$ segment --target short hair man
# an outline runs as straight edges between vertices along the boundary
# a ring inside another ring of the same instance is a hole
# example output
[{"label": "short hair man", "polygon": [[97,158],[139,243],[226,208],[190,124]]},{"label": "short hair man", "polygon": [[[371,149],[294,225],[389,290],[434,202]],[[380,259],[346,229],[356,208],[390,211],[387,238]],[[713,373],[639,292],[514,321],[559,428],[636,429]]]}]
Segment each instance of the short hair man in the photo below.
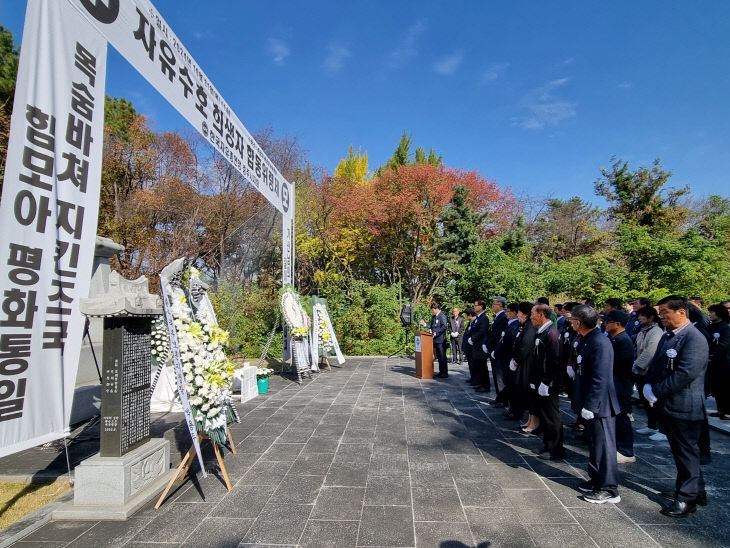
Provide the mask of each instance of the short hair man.
[{"label": "short hair man", "polygon": [[472,345],[472,380],[477,392],[490,392],[491,386],[487,364],[488,354],[485,350],[486,342],[490,323],[489,319],[485,313],[486,302],[480,298],[474,301],[474,310],[476,315],[473,321],[469,339],[469,343]]},{"label": "short hair man", "polygon": [[501,296],[497,296],[492,299],[492,312],[495,314],[490,325],[485,345],[487,353],[489,354],[492,368],[492,373],[496,395],[496,399],[493,405],[498,408],[502,408],[506,406],[507,400],[507,395],[505,391],[505,382],[509,364],[509,360],[505,361],[497,358],[496,353],[497,344],[503,335],[508,323],[507,316],[505,310],[507,303],[506,298]]},{"label": "short hair man", "polygon": [[550,318],[551,309],[547,304],[539,303],[533,306],[531,313],[531,320],[537,331],[535,342],[535,358],[533,364],[535,371],[535,379],[540,381],[538,389],[538,400],[540,424],[543,429],[543,449],[537,456],[544,460],[559,460],[563,458],[564,454],[562,421],[559,405],[559,394],[562,384],[562,368],[560,362],[560,335]]},{"label": "short hair man", "polygon": [[700,454],[699,441],[705,417],[704,400],[704,382],[709,352],[707,340],[689,320],[686,299],[677,295],[671,295],[657,302],[660,318],[666,330],[650,363],[643,392],[650,404],[659,406],[662,426],[670,445],[677,469],[675,489],[660,493],[666,498],[672,499],[672,504],[661,512],[668,516],[680,519],[695,511],[697,504],[706,504],[705,485],[700,466]]},{"label": "short hair man", "polygon": [[466,359],[470,374],[470,378],[466,382],[470,384],[474,384],[476,376],[473,371],[472,358],[472,354],[473,348],[470,342],[471,338],[471,328],[476,314],[473,307],[467,307],[464,312],[466,319],[466,326],[462,338],[462,344],[461,348],[463,355]]},{"label": "short hair man", "polygon": [[430,325],[430,329],[433,336],[433,340],[434,352],[439,364],[439,373],[433,377],[441,379],[448,377],[448,364],[446,356],[446,334],[448,322],[444,314],[441,310],[441,304],[434,301],[431,305],[432,314],[433,314]]},{"label": "short hair man", "polygon": [[629,317],[625,311],[616,309],[609,312],[604,318],[607,333],[613,348],[613,379],[620,410],[616,418],[616,436],[617,458],[619,464],[636,463],[633,446],[633,431],[630,416],[632,409],[631,397],[633,393],[634,378],[632,372],[634,361],[634,344],[626,331],[626,327]]},{"label": "short hair man", "polygon": [[597,328],[598,317],[595,309],[587,305],[574,306],[572,313],[572,326],[581,336],[577,350],[576,365],[576,406],[581,409],[580,413],[585,422],[590,441],[588,472],[590,479],[580,484],[578,488],[584,493],[584,501],[597,504],[620,502],[617,484],[616,422],[615,418],[620,408],[614,385],[613,374],[613,349],[611,343]]}]

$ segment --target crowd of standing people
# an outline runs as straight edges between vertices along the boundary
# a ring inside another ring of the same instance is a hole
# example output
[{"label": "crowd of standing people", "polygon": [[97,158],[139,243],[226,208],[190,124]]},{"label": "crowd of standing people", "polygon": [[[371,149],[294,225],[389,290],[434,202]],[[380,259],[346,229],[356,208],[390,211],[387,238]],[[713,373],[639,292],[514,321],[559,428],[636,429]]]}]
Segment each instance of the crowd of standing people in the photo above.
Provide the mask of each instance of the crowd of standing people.
[{"label": "crowd of standing people", "polygon": [[[447,346],[450,342],[452,362],[468,363],[470,378],[466,381],[479,393],[495,391],[492,406],[505,409],[504,420],[519,421],[522,432],[540,435],[543,441],[537,457],[546,461],[564,458],[563,425],[560,407],[560,395],[569,397],[577,420],[568,427],[578,430],[589,447],[588,479],[578,487],[587,503],[620,503],[618,488],[618,465],[635,463],[634,434],[649,435],[653,441],[668,440],[677,470],[675,488],[660,494],[672,502],[661,511],[670,517],[684,517],[708,502],[700,465],[710,462],[710,441],[705,399],[712,394],[718,406],[713,416],[730,421],[730,300],[709,306],[705,314],[703,299],[669,295],[654,305],[646,298],[626,300],[608,299],[600,311],[591,299],[552,305],[544,296],[533,302],[511,302],[499,295],[491,299],[491,320],[484,300],[477,300],[463,312],[454,307],[448,319],[438,303],[433,303],[431,326],[440,379],[448,378]],[[648,426],[633,431],[633,407],[645,409]]]}]

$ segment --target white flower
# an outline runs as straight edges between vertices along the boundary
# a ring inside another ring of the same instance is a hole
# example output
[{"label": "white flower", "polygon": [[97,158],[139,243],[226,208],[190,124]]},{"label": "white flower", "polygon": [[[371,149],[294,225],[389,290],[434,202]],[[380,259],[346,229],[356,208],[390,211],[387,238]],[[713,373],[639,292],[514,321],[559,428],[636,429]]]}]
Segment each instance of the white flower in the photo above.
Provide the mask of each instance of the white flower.
[{"label": "white flower", "polygon": [[714,334],[713,332],[713,336],[715,339],[719,339],[720,338],[720,334],[719,332],[715,332]]},{"label": "white flower", "polygon": [[578,364],[581,364],[582,362],[582,355],[578,355],[576,360]]},{"label": "white flower", "polygon": [[195,384],[196,385],[200,387],[203,386],[204,382],[204,378],[200,375],[197,375],[194,380]]},{"label": "white flower", "polygon": [[676,350],[677,349],[671,348],[666,351],[666,356],[671,359],[676,358],[678,354]]}]

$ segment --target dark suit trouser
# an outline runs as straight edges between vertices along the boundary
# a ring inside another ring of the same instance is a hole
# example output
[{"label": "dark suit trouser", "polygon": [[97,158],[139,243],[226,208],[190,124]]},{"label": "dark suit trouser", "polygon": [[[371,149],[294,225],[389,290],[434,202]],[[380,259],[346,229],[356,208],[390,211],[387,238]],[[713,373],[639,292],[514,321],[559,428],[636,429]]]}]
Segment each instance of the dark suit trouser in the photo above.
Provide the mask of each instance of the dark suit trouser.
[{"label": "dark suit trouser", "polygon": [[490,386],[489,371],[487,365],[487,359],[476,358],[472,357],[472,361],[474,366],[474,372],[477,376],[473,378],[477,384],[489,389],[491,385]]},{"label": "dark suit trouser", "polygon": [[711,453],[710,437],[709,430],[709,425],[707,415],[705,411],[705,416],[703,421],[701,433],[698,442],[698,446],[700,451],[700,455],[709,457]]},{"label": "dark suit trouser", "polygon": [[616,416],[615,424],[616,436],[616,447],[618,452],[625,456],[629,457],[634,456],[633,443],[634,445],[634,437],[632,425],[628,413],[623,413],[623,412]]},{"label": "dark suit trouser", "polygon": [[543,442],[544,448],[550,452],[551,456],[558,457],[562,457],[564,453],[562,420],[559,405],[559,397],[556,387],[553,393],[546,397],[538,395],[540,425],[543,429]]},{"label": "dark suit trouser", "polygon": [[668,439],[677,469],[677,475],[675,485],[677,499],[681,501],[694,501],[698,494],[705,491],[705,485],[700,466],[700,454],[698,443],[701,433],[703,421],[690,421],[679,419],[662,414],[661,418],[663,430]]},{"label": "dark suit trouser", "polygon": [[445,341],[441,342],[434,342],[434,353],[437,360],[439,364],[439,374],[448,374],[448,368],[446,354],[446,342]]},{"label": "dark suit trouser", "polygon": [[507,376],[509,361],[506,362],[502,359],[491,359],[492,368],[492,372],[496,394],[496,402],[506,403],[507,399],[505,390],[507,385]]},{"label": "dark suit trouser", "polygon": [[460,364],[463,358],[461,349],[462,345],[462,337],[460,336],[456,338],[451,337],[450,341],[451,355],[452,362],[456,363],[458,361]]},{"label": "dark suit trouser", "polygon": [[605,418],[596,418],[586,421],[586,428],[590,438],[589,461],[587,471],[595,487],[608,491],[614,495],[618,495],[617,486],[616,429],[616,417],[607,417]]}]

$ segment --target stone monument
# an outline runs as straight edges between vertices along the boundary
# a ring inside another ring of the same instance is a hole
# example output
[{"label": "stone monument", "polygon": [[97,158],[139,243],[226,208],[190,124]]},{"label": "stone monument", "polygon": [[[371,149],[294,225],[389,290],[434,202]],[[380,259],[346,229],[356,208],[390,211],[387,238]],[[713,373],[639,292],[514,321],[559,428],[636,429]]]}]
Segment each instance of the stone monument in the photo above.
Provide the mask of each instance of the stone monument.
[{"label": "stone monument", "polygon": [[147,278],[143,277],[133,281],[126,280],[116,272],[110,272],[109,289],[104,295],[82,300],[81,310],[87,317],[103,318],[104,348],[102,363],[102,413],[100,453],[82,462],[75,470],[74,501],[54,512],[53,519],[97,519],[124,520],[163,489],[170,477],[170,453],[169,440],[149,438],[150,418],[151,320],[163,312],[160,297],[149,294]]}]

